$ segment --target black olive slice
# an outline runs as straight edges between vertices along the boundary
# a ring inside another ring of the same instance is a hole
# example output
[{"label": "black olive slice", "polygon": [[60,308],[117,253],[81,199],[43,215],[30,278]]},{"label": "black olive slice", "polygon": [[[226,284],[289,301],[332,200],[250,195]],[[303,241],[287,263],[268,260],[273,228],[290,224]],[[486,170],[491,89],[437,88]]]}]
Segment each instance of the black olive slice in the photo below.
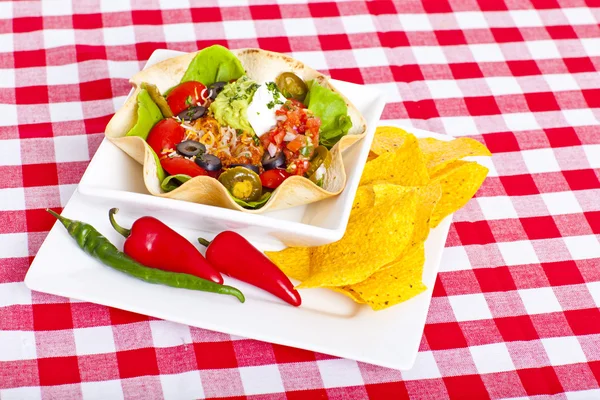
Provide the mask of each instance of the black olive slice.
[{"label": "black olive slice", "polygon": [[207,171],[217,171],[221,169],[222,165],[221,160],[217,156],[210,154],[203,154],[195,159],[196,164]]},{"label": "black olive slice", "polygon": [[202,106],[193,106],[179,113],[178,116],[181,120],[188,121],[192,121],[197,119],[203,116],[206,112],[206,108]]},{"label": "black olive slice", "polygon": [[188,157],[197,156],[206,152],[206,147],[201,143],[196,141],[190,140],[186,140],[179,143],[176,147],[176,152],[183,156]]},{"label": "black olive slice", "polygon": [[223,89],[227,82],[216,82],[208,86],[210,95],[209,96],[210,99],[215,100],[217,96]]},{"label": "black olive slice", "polygon": [[283,152],[279,151],[275,156],[271,157],[269,153],[265,152],[262,159],[262,165],[265,170],[268,170],[278,168],[285,168],[286,161],[285,156]]}]

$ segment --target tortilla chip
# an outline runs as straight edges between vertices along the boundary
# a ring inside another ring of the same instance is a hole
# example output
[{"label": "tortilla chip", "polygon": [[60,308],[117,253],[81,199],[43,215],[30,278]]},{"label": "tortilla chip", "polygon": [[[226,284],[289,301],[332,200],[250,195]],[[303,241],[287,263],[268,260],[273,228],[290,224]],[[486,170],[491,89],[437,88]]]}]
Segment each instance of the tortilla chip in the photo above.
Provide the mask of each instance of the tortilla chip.
[{"label": "tortilla chip", "polygon": [[486,146],[475,140],[470,138],[463,137],[448,141],[443,141],[432,138],[422,138],[418,140],[421,149],[425,157],[426,164],[429,174],[431,177],[454,161],[470,156],[492,156]]},{"label": "tortilla chip", "polygon": [[415,227],[412,240],[413,243],[424,242],[427,238],[430,230],[429,223],[434,210],[437,204],[440,200],[442,196],[442,187],[439,183],[435,182],[426,186],[417,188],[417,202],[418,202],[416,214]]},{"label": "tortilla chip", "polygon": [[447,165],[442,169],[436,172],[435,176],[433,177],[431,181],[439,181],[440,176],[449,174],[451,172],[459,168],[473,162],[461,160],[456,160],[451,163]]},{"label": "tortilla chip", "polygon": [[423,266],[425,261],[424,244],[420,242],[419,246],[415,247],[401,259],[396,261],[391,267],[377,272],[364,281],[349,287],[357,292],[360,297],[364,301],[375,310],[381,310],[405,301],[421,293],[426,290],[426,286],[422,282],[422,278]]},{"label": "tortilla chip", "polygon": [[343,294],[350,298],[357,303],[362,304],[366,303],[365,302],[360,296],[357,292],[354,291],[351,287],[347,286],[342,286],[344,287],[327,287],[327,289],[331,289],[332,290]]},{"label": "tortilla chip", "polygon": [[376,156],[389,152],[393,152],[402,146],[408,134],[405,130],[397,127],[387,126],[377,127],[371,147],[371,152]]},{"label": "tortilla chip", "polygon": [[429,138],[418,139],[400,129],[385,127],[378,128],[370,156],[371,160],[366,165],[353,205],[350,219],[345,236],[338,242],[310,250],[297,248],[277,253],[266,253],[290,276],[303,281],[297,288],[325,287],[345,295],[358,303],[366,303],[374,310],[381,310],[407,300],[427,290],[422,281],[423,266],[425,261],[424,244],[432,227],[436,227],[443,218],[465,205],[481,185],[487,174],[487,169],[476,163],[458,160],[463,157],[491,155],[484,145],[470,139],[462,138],[447,142]]},{"label": "tortilla chip", "polygon": [[487,168],[475,162],[458,161],[455,161],[439,172],[432,182],[441,184],[442,190],[442,197],[436,205],[432,214],[430,224],[432,228],[436,227],[444,218],[461,208],[473,197],[487,176],[488,170]]},{"label": "tortilla chip", "polygon": [[370,162],[366,164],[361,178],[360,185],[364,185],[381,180],[391,183],[407,186],[421,186],[426,185],[429,180],[424,157],[419,147],[416,136],[409,134],[400,148],[393,152],[387,152]]},{"label": "tortilla chip", "polygon": [[351,215],[356,215],[366,209],[369,209],[373,207],[375,203],[375,194],[371,185],[364,186],[360,186],[356,193],[351,212]]},{"label": "tortilla chip", "polygon": [[417,196],[417,206],[413,233],[410,242],[396,260],[380,268],[379,272],[394,266],[396,262],[402,258],[416,247],[422,245],[429,235],[430,229],[429,223],[435,206],[440,199],[442,194],[441,184],[437,183],[432,183],[423,187],[414,187],[410,188],[398,186],[406,190],[414,190]]},{"label": "tortilla chip", "polygon": [[[417,140],[425,158],[426,165],[430,175],[443,168],[451,162],[470,156],[492,156],[486,146],[476,140],[469,138],[463,137],[449,141],[445,141],[433,138],[421,138]],[[407,137],[411,134],[398,127],[387,126],[377,127],[368,157],[368,161],[374,160],[381,155],[390,152],[394,152],[402,146]]]},{"label": "tortilla chip", "polygon": [[413,232],[416,207],[416,195],[413,190],[396,200],[383,203],[381,207],[374,207],[365,211],[351,216],[345,235],[340,241],[315,248],[312,253],[311,264],[311,276],[297,287],[304,288],[331,286],[343,286],[363,281],[381,267],[397,258],[409,242]]},{"label": "tortilla chip", "polygon": [[311,248],[307,247],[289,247],[289,248],[276,252],[266,251],[265,254],[283,271],[288,277],[302,281],[303,280],[307,279],[310,274],[310,260]]},{"label": "tortilla chip", "polygon": [[375,196],[375,201],[374,206],[379,207],[383,206],[387,202],[394,202],[401,201],[403,197],[408,192],[414,191],[416,187],[405,186],[393,184],[383,183],[379,181],[371,186]]}]

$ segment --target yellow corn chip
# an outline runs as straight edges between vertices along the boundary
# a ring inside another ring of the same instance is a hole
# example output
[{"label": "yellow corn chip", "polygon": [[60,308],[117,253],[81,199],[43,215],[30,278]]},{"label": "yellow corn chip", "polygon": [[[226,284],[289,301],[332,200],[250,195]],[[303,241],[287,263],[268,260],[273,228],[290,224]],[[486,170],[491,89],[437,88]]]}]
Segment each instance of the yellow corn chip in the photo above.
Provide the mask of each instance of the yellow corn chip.
[{"label": "yellow corn chip", "polygon": [[409,252],[401,259],[397,260],[390,268],[376,272],[363,282],[350,286],[360,297],[375,310],[381,310],[407,300],[421,293],[426,290],[426,286],[422,282],[422,278],[423,266],[425,261],[424,244],[421,243]]},{"label": "yellow corn chip", "polygon": [[369,209],[373,207],[375,203],[375,194],[371,185],[366,185],[359,187],[356,193],[351,212],[351,215],[356,215],[366,209]]},{"label": "yellow corn chip", "polygon": [[404,130],[396,127],[385,126],[377,128],[375,134],[371,147],[371,152],[376,156],[380,155],[387,152],[392,152],[401,147],[408,133]]},{"label": "yellow corn chip", "polygon": [[440,179],[438,178],[443,175],[447,175],[449,172],[461,167],[470,163],[469,161],[459,160],[455,160],[447,165],[443,168],[435,172],[435,173],[431,179],[432,182]]},{"label": "yellow corn chip", "polygon": [[424,245],[431,228],[436,227],[442,219],[465,205],[480,187],[488,172],[487,168],[473,162],[461,161],[463,157],[492,155],[484,145],[472,139],[461,138],[446,142],[431,138],[418,139],[413,135],[401,129],[392,127],[379,127],[376,133],[354,201],[346,232],[339,242],[313,248],[289,248],[280,252],[265,252],[285,274],[302,282],[297,288],[324,287],[346,295],[357,303],[365,303],[375,310],[380,310],[410,299],[427,289],[421,280],[425,260]]},{"label": "yellow corn chip", "polygon": [[436,182],[423,187],[417,188],[417,202],[418,202],[416,214],[415,225],[412,241],[414,243],[423,242],[427,239],[429,232],[429,223],[432,215],[437,203],[439,202],[442,196],[442,186]]},{"label": "yellow corn chip", "polygon": [[464,206],[475,194],[485,179],[488,172],[487,168],[475,162],[468,162],[459,160],[452,163],[438,173],[432,182],[441,184],[442,190],[442,196],[434,209],[430,222],[430,226],[434,228],[446,217]]},{"label": "yellow corn chip", "polygon": [[435,206],[440,199],[442,194],[441,184],[437,183],[432,183],[423,187],[415,187],[410,189],[415,190],[417,197],[417,205],[414,230],[410,242],[398,259],[382,267],[379,272],[394,266],[397,261],[402,258],[408,253],[414,250],[415,247],[421,246],[428,236],[430,231],[429,223]]},{"label": "yellow corn chip", "polygon": [[383,180],[389,183],[397,184],[407,186],[422,186],[427,184],[429,179],[423,155],[419,148],[417,140],[414,135],[408,134],[401,147],[393,152],[388,152],[371,161],[366,164],[361,178],[360,185],[365,185],[375,181]]},{"label": "yellow corn chip", "polygon": [[342,286],[344,287],[327,287],[327,289],[331,289],[332,290],[343,294],[347,296],[357,303],[362,304],[366,302],[361,298],[359,294],[354,291],[351,287],[347,286]]},{"label": "yellow corn chip", "polygon": [[390,201],[395,202],[409,191],[413,191],[416,195],[417,204],[414,223],[413,234],[409,243],[401,254],[393,261],[381,267],[379,271],[388,268],[394,264],[394,262],[400,258],[413,247],[417,245],[419,241],[424,241],[429,232],[429,220],[435,204],[441,195],[441,188],[438,183],[422,187],[410,187],[384,183],[378,181],[372,185],[375,196],[375,207],[380,207],[384,203]]},{"label": "yellow corn chip", "polygon": [[470,138],[463,137],[448,141],[443,141],[432,138],[422,138],[417,140],[424,155],[429,175],[432,176],[436,173],[455,161],[470,156],[491,156],[490,152],[482,143]]},{"label": "yellow corn chip", "polygon": [[416,207],[416,195],[412,190],[400,198],[383,203],[381,207],[374,207],[357,214],[351,216],[345,235],[340,241],[330,244],[314,248],[311,257],[310,277],[297,287],[303,288],[347,285],[363,281],[382,266],[392,261],[398,257],[409,242],[413,232]]},{"label": "yellow corn chip", "polygon": [[371,161],[377,158],[378,156],[377,154],[371,151],[370,151],[368,155],[367,162]]},{"label": "yellow corn chip", "polygon": [[310,258],[311,248],[305,247],[290,247],[278,252],[266,251],[265,254],[284,272],[287,276],[301,281],[307,279],[310,273]]},{"label": "yellow corn chip", "polygon": [[375,196],[375,201],[374,206],[379,207],[388,202],[393,202],[400,201],[403,196],[408,192],[414,191],[416,189],[415,187],[405,186],[393,184],[383,183],[377,180],[377,183],[373,183],[372,188],[373,192]]},{"label": "yellow corn chip", "polygon": [[[414,231],[412,241],[417,242],[425,241],[429,232],[429,221],[434,209],[442,194],[442,189],[439,183],[431,183],[427,186],[413,187],[382,183],[378,181],[372,185],[372,189],[375,195],[375,201],[374,206],[379,207],[382,202],[393,201],[410,191],[414,191],[417,196],[417,205]],[[367,188],[370,186],[364,186],[360,188]]]}]

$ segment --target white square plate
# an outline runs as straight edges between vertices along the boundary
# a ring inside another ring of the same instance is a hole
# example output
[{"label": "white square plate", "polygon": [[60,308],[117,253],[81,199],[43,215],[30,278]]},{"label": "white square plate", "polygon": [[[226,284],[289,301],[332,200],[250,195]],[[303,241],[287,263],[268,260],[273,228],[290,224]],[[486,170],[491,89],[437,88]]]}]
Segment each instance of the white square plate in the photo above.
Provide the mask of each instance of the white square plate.
[{"label": "white square plate", "polygon": [[[423,280],[429,289],[412,300],[376,313],[366,306],[357,304],[341,294],[325,289],[301,290],[303,302],[302,307],[292,307],[260,289],[228,277],[225,283],[238,287],[247,297],[246,303],[242,304],[232,297],[149,284],[122,274],[103,265],[83,252],[60,224],[54,226],[42,245],[25,278],[25,283],[30,289],[92,302],[193,326],[353,359],[396,369],[408,369],[414,363],[424,326],[436,276],[451,220],[451,215],[432,231],[425,244],[426,256]],[[78,188],[62,212],[66,217],[89,222],[118,247],[122,248],[123,238],[112,229],[108,221],[108,209],[116,206],[123,210],[118,216],[120,224],[127,227],[141,215],[155,215],[194,243],[199,235],[210,239],[224,229],[234,230],[244,235],[260,250],[277,250],[283,248],[282,241],[289,243],[319,244],[336,240],[343,235],[351,205],[372,139],[376,121],[380,114],[382,105],[377,94],[358,85],[336,82],[341,91],[362,111],[369,123],[369,135],[343,154],[349,176],[348,184],[343,194],[336,198],[306,206],[260,215],[251,215],[225,209],[154,197],[146,194],[141,177],[141,167],[109,142],[103,142],[93,158]],[[449,136],[408,128],[417,135],[449,140]]]}]

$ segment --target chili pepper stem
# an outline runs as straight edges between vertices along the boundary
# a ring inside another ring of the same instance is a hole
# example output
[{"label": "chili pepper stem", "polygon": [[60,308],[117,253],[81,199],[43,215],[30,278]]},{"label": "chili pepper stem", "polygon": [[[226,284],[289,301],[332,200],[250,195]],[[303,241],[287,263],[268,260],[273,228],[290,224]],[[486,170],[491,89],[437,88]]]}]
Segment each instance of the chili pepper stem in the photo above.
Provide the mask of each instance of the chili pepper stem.
[{"label": "chili pepper stem", "polygon": [[71,221],[59,214],[52,210],[47,208],[46,211],[55,217],[68,229],[71,223]]},{"label": "chili pepper stem", "polygon": [[114,215],[120,210],[117,208],[113,208],[109,210],[109,219],[112,226],[117,232],[126,238],[130,236],[131,230],[129,229],[124,228],[118,225],[114,217]]},{"label": "chili pepper stem", "polygon": [[202,245],[206,247],[208,247],[210,244],[212,242],[200,237],[199,239],[198,237],[198,242]]}]

